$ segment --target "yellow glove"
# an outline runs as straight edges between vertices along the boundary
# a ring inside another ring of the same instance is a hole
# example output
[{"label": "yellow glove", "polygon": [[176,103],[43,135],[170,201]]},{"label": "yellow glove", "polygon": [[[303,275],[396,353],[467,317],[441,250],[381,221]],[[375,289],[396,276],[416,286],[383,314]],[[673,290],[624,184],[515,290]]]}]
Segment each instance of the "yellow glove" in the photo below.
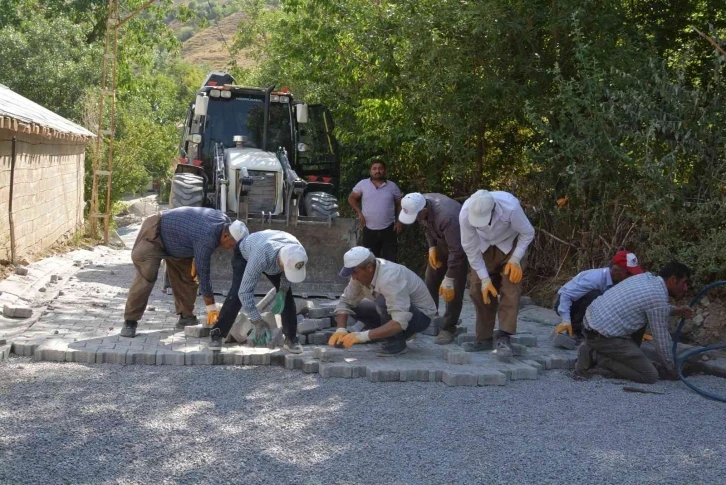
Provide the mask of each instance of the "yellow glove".
[{"label": "yellow glove", "polygon": [[653,339],[652,335],[648,334],[649,333],[644,333],[643,338],[642,336],[642,341],[652,341]]},{"label": "yellow glove", "polygon": [[356,344],[364,343],[370,341],[369,334],[369,330],[364,332],[357,332],[349,333],[342,338],[342,343],[345,348],[349,348]]},{"label": "yellow glove", "polygon": [[335,333],[331,336],[329,340],[328,345],[333,347],[339,344],[342,344],[343,339],[348,333],[347,329],[343,328],[338,328]]},{"label": "yellow glove", "polygon": [[450,302],[455,298],[454,280],[448,277],[444,277],[444,279],[439,289],[439,295],[444,297],[443,298],[446,303]]},{"label": "yellow glove", "polygon": [[519,258],[511,257],[507,263],[505,267],[504,274],[509,276],[510,281],[515,284],[519,283],[522,279],[522,271],[521,267],[519,263]]},{"label": "yellow glove", "polygon": [[206,321],[207,326],[212,326],[216,323],[220,313],[217,308],[216,304],[206,305],[207,316]]},{"label": "yellow glove", "polygon": [[492,283],[491,278],[487,277],[487,278],[481,280],[482,290],[482,297],[485,304],[490,304],[491,300],[490,296],[495,299],[498,295],[498,292]]},{"label": "yellow glove", "polygon": [[192,279],[197,283],[198,283],[198,281],[196,269],[194,260],[192,260],[190,274]]},{"label": "yellow glove", "polygon": [[555,327],[554,333],[561,333],[566,330],[570,337],[574,336],[571,322],[566,320],[562,320],[562,322]]},{"label": "yellow glove", "polygon": [[437,249],[436,247],[433,247],[429,248],[429,255],[428,257],[430,266],[435,269],[439,269],[444,265],[438,260]]}]

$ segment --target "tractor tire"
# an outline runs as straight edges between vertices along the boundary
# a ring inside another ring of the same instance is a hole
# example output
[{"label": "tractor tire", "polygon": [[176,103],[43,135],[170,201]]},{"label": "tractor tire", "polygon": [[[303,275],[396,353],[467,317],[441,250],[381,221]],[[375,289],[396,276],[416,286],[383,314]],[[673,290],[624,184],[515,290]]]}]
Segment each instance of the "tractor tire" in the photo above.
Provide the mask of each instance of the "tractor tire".
[{"label": "tractor tire", "polygon": [[338,214],[339,207],[336,198],[331,194],[324,192],[310,192],[305,195],[303,202],[303,205],[306,215],[311,217],[336,218],[340,215]]},{"label": "tractor tire", "polygon": [[170,208],[183,207],[187,206],[192,207],[200,207],[203,205],[204,191],[204,181],[202,176],[191,173],[178,173],[173,176],[169,204]]}]

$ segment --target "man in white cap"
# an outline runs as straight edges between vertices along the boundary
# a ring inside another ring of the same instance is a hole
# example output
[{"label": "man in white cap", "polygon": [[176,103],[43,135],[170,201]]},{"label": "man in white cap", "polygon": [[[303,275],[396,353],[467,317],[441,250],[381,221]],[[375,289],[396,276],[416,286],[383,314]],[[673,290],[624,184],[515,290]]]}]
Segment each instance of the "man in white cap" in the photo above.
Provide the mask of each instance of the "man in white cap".
[{"label": "man in white cap", "polygon": [[[340,277],[351,278],[335,311],[336,315],[337,329],[329,341],[330,346],[341,345],[348,348],[356,344],[377,340],[383,340],[378,356],[394,356],[407,352],[406,340],[427,328],[436,314],[436,307],[423,281],[414,273],[404,266],[376,257],[369,249],[362,247],[355,247],[344,254],[344,267],[340,273]],[[368,330],[349,333],[346,328],[348,315],[355,315],[358,320],[363,322]]]},{"label": "man in white cap", "polygon": [[[566,332],[572,337],[582,338],[582,322],[586,311],[593,301],[615,285],[632,275],[642,274],[643,270],[639,264],[635,254],[626,250],[621,250],[616,253],[612,259],[609,267],[592,269],[581,272],[558,290],[558,295],[555,305],[555,310],[562,318],[561,322],[555,329],[555,334]],[[557,339],[554,344],[558,346]]]},{"label": "man in white cap", "polygon": [[[210,258],[218,247],[232,249],[246,228],[241,221],[231,222],[229,218],[219,210],[197,207],[180,207],[147,217],[142,224],[132,250],[131,257],[136,270],[136,276],[129,290],[124,313],[125,322],[119,336],[133,338],[136,334],[138,320],[142,318],[157,277],[162,259],[166,262],[166,269],[173,292],[176,312],[179,316],[176,328],[180,330],[187,326],[199,323],[193,312],[200,285],[207,312],[207,325],[213,324],[219,314],[215,303],[210,274]],[[197,282],[192,272],[193,265],[196,269]]]},{"label": "man in white cap", "polygon": [[468,267],[467,258],[461,244],[461,235],[459,221],[460,203],[442,194],[433,193],[427,194],[411,193],[402,198],[399,221],[404,224],[411,224],[417,220],[424,228],[428,246],[428,262],[425,273],[425,282],[438,309],[440,295],[446,304],[441,333],[435,338],[435,343],[441,345],[449,344],[454,340],[456,328],[461,311],[466,282]]},{"label": "man in white cap", "polygon": [[302,283],[306,276],[306,269],[308,258],[305,250],[295,237],[286,232],[274,230],[266,230],[253,233],[243,239],[235,248],[232,264],[233,270],[233,283],[223,305],[219,318],[210,333],[210,350],[221,350],[223,340],[230,330],[240,310],[244,310],[255,328],[255,334],[249,338],[257,345],[266,344],[270,336],[269,328],[255,305],[254,292],[259,279],[265,275],[278,291],[272,311],[281,315],[283,333],[285,337],[283,348],[293,353],[302,353],[302,348],[297,339],[297,326],[296,309],[291,284]]},{"label": "man in white cap", "polygon": [[[522,261],[527,249],[534,237],[534,229],[528,220],[517,198],[507,192],[479,190],[464,202],[459,217],[462,243],[471,267],[470,278],[470,295],[476,311],[476,341],[465,344],[463,349],[470,352],[488,350],[494,347],[498,357],[507,358],[512,356],[509,336],[516,333],[519,301],[521,291]],[[495,337],[493,332],[498,312],[499,328]]]}]

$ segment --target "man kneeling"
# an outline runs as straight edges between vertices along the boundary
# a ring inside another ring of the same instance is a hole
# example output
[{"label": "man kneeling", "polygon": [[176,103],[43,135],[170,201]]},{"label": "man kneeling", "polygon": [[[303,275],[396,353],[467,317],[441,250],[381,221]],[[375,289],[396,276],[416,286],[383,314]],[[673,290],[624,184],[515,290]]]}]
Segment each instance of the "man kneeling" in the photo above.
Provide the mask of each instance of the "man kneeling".
[{"label": "man kneeling", "polygon": [[[339,275],[343,277],[349,277],[350,281],[344,292],[336,309],[337,330],[329,341],[329,345],[334,346],[341,344],[346,348],[373,340],[384,340],[378,356],[393,356],[405,353],[407,349],[406,340],[427,328],[437,311],[435,304],[425,284],[415,273],[403,266],[374,256],[369,249],[362,247],[355,247],[344,254],[344,266]],[[346,328],[348,315],[354,315],[370,330],[348,333]]]},{"label": "man kneeling", "polygon": [[[611,288],[589,306],[583,320],[583,332],[585,340],[579,348],[575,374],[580,377],[586,377],[588,370],[595,366],[602,368],[618,377],[641,383],[654,383],[660,378],[677,378],[671,357],[672,341],[668,330],[669,316],[674,315],[685,318],[691,318],[693,314],[692,308],[671,306],[667,297],[680,298],[686,293],[691,270],[679,262],[671,262],[661,269],[659,276],[649,273],[632,276]],[[646,325],[650,326],[658,357],[663,368],[660,373],[639,347]]]}]

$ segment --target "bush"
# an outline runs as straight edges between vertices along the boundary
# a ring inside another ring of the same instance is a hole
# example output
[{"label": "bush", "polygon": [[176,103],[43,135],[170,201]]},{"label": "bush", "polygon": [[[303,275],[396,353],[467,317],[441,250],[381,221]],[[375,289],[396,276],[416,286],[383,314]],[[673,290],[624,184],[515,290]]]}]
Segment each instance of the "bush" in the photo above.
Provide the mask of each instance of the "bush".
[{"label": "bush", "polygon": [[190,38],[195,35],[196,31],[194,27],[189,26],[185,26],[177,33],[176,37],[180,42],[184,42]]}]

